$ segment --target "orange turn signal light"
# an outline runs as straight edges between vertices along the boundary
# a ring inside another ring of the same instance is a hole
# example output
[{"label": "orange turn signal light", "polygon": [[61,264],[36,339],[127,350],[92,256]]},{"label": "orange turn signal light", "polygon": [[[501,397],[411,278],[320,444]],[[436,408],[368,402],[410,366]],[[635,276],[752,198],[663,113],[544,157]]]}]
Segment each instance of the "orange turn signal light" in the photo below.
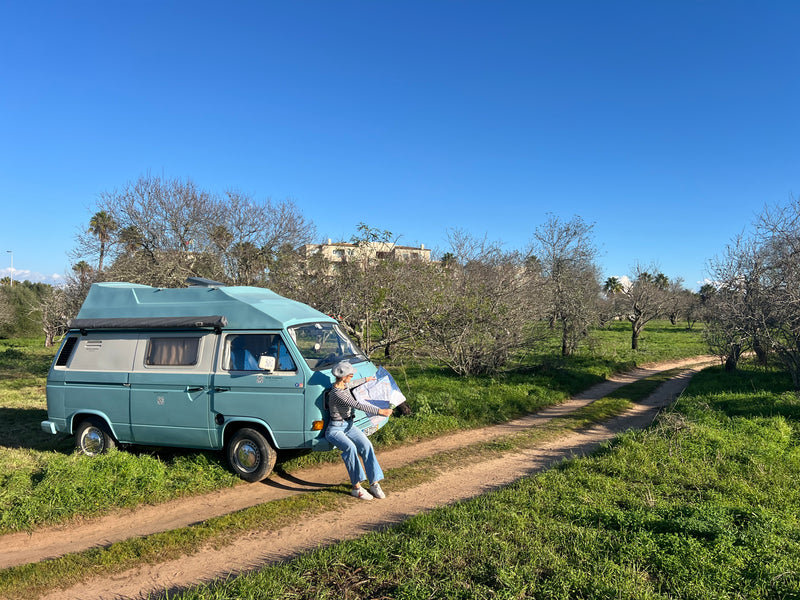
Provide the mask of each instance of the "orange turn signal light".
[{"label": "orange turn signal light", "polygon": [[323,430],[324,426],[324,421],[320,420],[319,420],[312,422],[312,426],[311,430],[314,431],[319,431]]}]

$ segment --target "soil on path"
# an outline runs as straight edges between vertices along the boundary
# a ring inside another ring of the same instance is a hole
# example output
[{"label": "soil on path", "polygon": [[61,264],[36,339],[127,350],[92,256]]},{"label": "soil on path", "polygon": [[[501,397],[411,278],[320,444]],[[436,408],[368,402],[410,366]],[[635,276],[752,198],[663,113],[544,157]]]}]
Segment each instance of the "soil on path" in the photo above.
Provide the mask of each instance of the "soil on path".
[{"label": "soil on path", "polygon": [[[121,574],[92,579],[67,590],[58,590],[46,596],[49,600],[147,598],[202,582],[239,574],[323,546],[359,536],[400,522],[411,515],[479,495],[535,473],[565,458],[587,454],[623,430],[648,426],[660,409],[673,401],[698,369],[718,362],[711,356],[650,365],[614,377],[558,405],[505,424],[453,434],[379,453],[383,469],[397,468],[429,456],[537,426],[593,402],[621,386],[665,370],[680,368],[688,369],[659,388],[654,394],[621,416],[586,430],[568,434],[529,450],[514,451],[438,475],[433,481],[397,493],[388,488],[386,500],[356,501],[334,520],[324,514],[282,529],[244,534],[235,544],[218,549],[210,548],[172,561],[139,567]],[[147,506],[81,523],[0,537],[0,568],[30,563],[124,540],[191,525],[261,503],[345,483],[347,474],[340,463],[309,468],[289,475],[274,473],[268,480],[154,506]]]}]

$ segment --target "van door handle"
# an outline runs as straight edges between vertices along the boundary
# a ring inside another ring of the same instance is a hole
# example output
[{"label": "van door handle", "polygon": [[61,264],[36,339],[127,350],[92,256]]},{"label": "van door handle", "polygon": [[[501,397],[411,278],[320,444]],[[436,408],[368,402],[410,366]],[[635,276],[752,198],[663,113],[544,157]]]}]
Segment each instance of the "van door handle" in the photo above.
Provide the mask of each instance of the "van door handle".
[{"label": "van door handle", "polygon": [[214,392],[221,392],[230,391],[230,388],[228,387],[215,387],[214,390]]},{"label": "van door handle", "polygon": [[206,389],[207,388],[200,386],[202,387],[191,387],[187,388],[187,392],[191,393],[196,392],[202,391]]}]

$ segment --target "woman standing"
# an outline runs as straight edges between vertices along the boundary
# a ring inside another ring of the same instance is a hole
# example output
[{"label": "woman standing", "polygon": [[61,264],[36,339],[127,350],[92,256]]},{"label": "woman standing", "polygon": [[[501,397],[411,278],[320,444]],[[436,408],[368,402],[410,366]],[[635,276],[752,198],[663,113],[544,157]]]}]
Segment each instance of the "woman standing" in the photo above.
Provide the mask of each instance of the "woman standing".
[{"label": "woman standing", "polygon": [[[350,493],[357,498],[366,500],[386,498],[379,483],[384,476],[376,457],[373,446],[364,432],[353,424],[354,409],[357,408],[371,415],[390,416],[393,412],[389,408],[381,409],[371,404],[359,401],[353,396],[351,389],[367,379],[353,380],[355,369],[348,361],[335,364],[331,371],[336,380],[326,396],[330,420],[324,437],[340,451],[353,487]],[[361,487],[361,483],[365,478],[369,478],[370,484],[369,492]],[[364,466],[362,466],[359,456],[363,459]]]}]

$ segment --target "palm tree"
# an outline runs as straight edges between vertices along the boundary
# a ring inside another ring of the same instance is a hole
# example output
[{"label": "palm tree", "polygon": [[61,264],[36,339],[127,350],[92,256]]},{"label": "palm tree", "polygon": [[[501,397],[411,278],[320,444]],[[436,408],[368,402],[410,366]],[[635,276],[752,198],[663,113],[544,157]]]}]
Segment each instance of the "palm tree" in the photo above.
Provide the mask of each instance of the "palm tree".
[{"label": "palm tree", "polygon": [[609,277],[606,281],[603,288],[606,295],[613,295],[623,292],[623,287],[622,282],[616,277]]},{"label": "palm tree", "polygon": [[118,226],[113,217],[103,210],[96,213],[90,220],[88,232],[94,235],[98,238],[100,245],[99,257],[97,271],[103,271],[103,262],[108,244],[110,240],[112,232],[116,230]]},{"label": "palm tree", "polygon": [[84,285],[91,280],[92,273],[93,269],[86,261],[82,260],[77,263],[73,265],[72,270],[77,274],[80,284]]},{"label": "palm tree", "polygon": [[700,288],[699,293],[701,298],[701,302],[705,303],[717,293],[717,287],[711,283],[706,283]]},{"label": "palm tree", "polygon": [[453,266],[457,264],[457,260],[455,256],[452,252],[447,252],[442,255],[440,262],[443,267],[449,267]]}]

